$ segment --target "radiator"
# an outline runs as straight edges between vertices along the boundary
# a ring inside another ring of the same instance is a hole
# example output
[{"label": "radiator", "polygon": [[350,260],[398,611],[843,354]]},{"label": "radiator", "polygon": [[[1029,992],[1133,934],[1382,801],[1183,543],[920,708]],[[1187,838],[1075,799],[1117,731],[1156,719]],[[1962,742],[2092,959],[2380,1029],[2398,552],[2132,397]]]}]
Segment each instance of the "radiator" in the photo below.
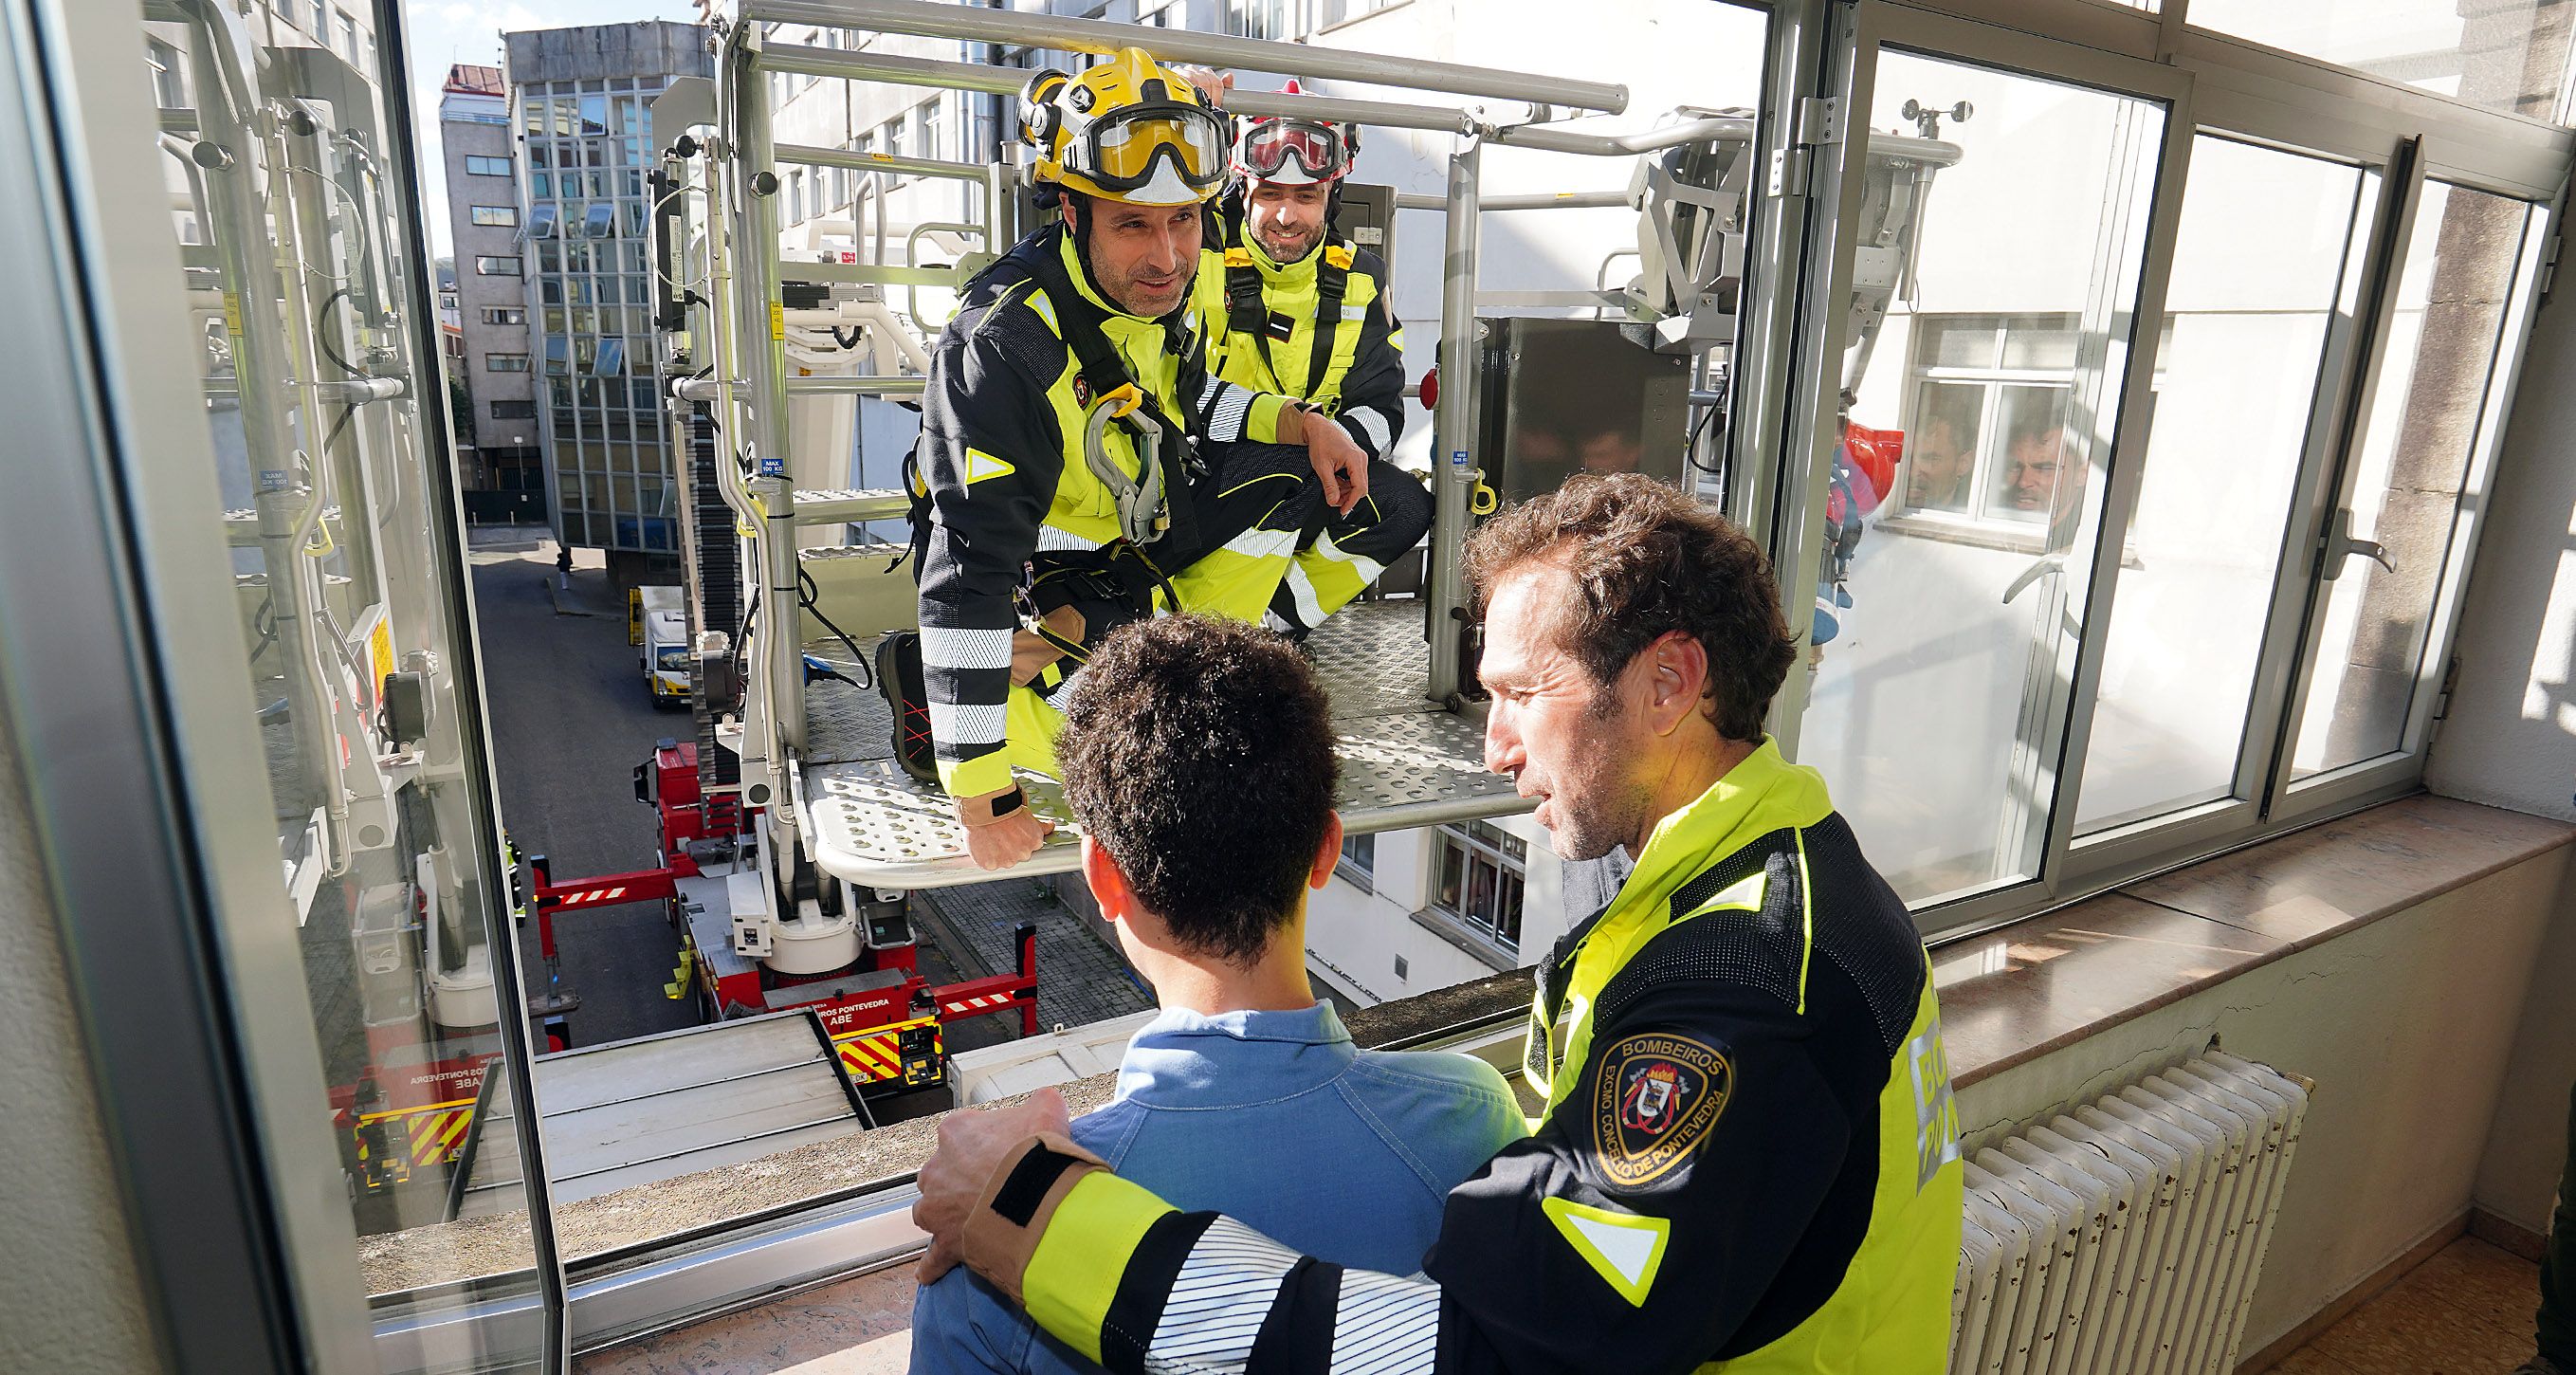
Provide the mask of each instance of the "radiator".
[{"label": "radiator", "polygon": [[1952,1375],[2225,1375],[2232,1370],[2308,1099],[2308,1085],[2260,1064],[2214,1050],[2044,1123],[2030,1123],[1970,1155],[1966,1167],[1966,1218],[1953,1306]]}]

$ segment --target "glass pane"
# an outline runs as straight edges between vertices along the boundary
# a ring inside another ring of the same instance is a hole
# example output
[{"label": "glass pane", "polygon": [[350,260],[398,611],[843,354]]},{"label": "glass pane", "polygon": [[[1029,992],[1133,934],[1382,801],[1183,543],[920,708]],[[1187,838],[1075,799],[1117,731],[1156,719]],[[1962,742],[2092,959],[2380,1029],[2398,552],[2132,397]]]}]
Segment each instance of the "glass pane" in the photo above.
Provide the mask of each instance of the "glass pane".
[{"label": "glass pane", "polygon": [[2414,696],[2460,493],[2484,426],[2495,361],[2523,263],[2538,248],[2537,214],[2524,202],[2428,181],[2409,243],[2385,355],[2348,487],[2352,537],[2384,547],[2387,567],[2356,552],[2324,570],[2334,577],[2311,649],[2311,677],[2293,760],[2294,779],[2398,750]]},{"label": "glass pane", "polygon": [[1990,369],[1996,363],[1998,322],[1989,317],[1971,316],[1922,323],[1921,360],[1929,367]]},{"label": "glass pane", "polygon": [[2072,461],[2068,442],[2068,393],[2065,388],[2016,385],[1998,387],[2001,446],[1988,463],[1983,507],[1993,517],[2035,525],[2044,522],[2069,526],[2082,514],[2089,467]]},{"label": "glass pane", "polygon": [[2558,106],[2571,38],[2556,0],[2262,0],[2193,0],[2187,18],[2193,26],[2225,33],[2374,74],[2486,108],[2548,120]]},{"label": "glass pane", "polygon": [[[411,258],[415,176],[396,122],[408,117],[385,72],[314,61],[311,48],[261,49],[264,32],[229,5],[203,5],[155,28],[172,44],[199,106],[156,145],[172,198],[171,223],[203,230],[172,290],[191,310],[222,508],[203,513],[228,543],[241,654],[170,669],[182,693],[201,675],[244,675],[268,769],[239,783],[241,804],[272,816],[279,857],[278,937],[302,948],[304,988],[234,990],[240,997],[309,997],[348,1204],[374,1294],[456,1285],[474,1297],[532,1290],[527,1188],[511,1180],[485,1194],[489,1225],[468,1239],[449,1226],[449,1194],[471,1150],[516,1155],[512,1124],[487,1106],[504,1078],[501,981],[508,917],[467,628],[443,428],[436,320],[418,309],[426,265]],[[299,126],[232,105],[223,92],[254,92],[317,115]],[[455,1357],[473,1363],[479,1338],[463,1330]],[[148,586],[173,611],[191,591]],[[515,256],[475,264],[516,274]]]},{"label": "glass pane", "polygon": [[2087,751],[2077,820],[2079,834],[2230,796],[2296,478],[2302,461],[2328,329],[2352,275],[2347,268],[2369,179],[2357,168],[2204,136],[2196,140],[2168,291],[2169,342],[2160,350],[2157,398],[2138,503],[2129,528]]},{"label": "glass pane", "polygon": [[[1934,174],[1918,195],[1914,267],[1891,292],[1884,324],[1852,339],[1851,425],[1882,432],[1913,424],[1897,474],[1869,472],[1876,459],[1843,446],[1817,596],[1808,700],[1796,747],[1801,761],[1819,767],[1893,886],[1915,903],[2036,874],[2051,808],[2073,646],[2080,635],[2109,438],[2127,364],[2127,338],[2165,113],[2152,102],[1932,57],[1882,51],[1870,126],[1881,131],[1870,176],[1912,181],[1925,162]],[[1974,114],[1937,130],[1955,158],[1913,142],[1921,126],[1901,112],[1907,101],[1946,111],[1964,99]],[[1907,228],[1876,223],[1884,198],[1869,195],[1846,231],[1878,244]],[[1884,487],[1919,494],[1938,519],[1887,521],[1898,510],[1867,495]],[[1981,330],[1987,341],[1978,354],[1950,342]],[[1956,378],[1956,367],[1989,372],[1991,383]]]},{"label": "glass pane", "polygon": [[1909,509],[1945,512],[1967,511],[1973,474],[1978,453],[1987,387],[1983,385],[1927,381],[1915,388],[1914,411],[1906,430],[1904,504]]}]

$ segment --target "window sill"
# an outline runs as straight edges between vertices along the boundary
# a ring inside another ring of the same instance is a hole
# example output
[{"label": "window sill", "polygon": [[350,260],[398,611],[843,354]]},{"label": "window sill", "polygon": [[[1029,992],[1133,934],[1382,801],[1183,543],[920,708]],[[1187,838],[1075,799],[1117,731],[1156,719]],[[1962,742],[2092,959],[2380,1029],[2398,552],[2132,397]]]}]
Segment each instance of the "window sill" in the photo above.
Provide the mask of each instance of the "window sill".
[{"label": "window sill", "polygon": [[[1994,932],[1941,945],[1933,954],[1953,1083],[1963,1088],[2286,956],[2315,946],[2576,840],[2576,825],[2420,794],[2119,889]],[[759,1160],[569,1204],[557,1211],[557,1238],[580,1284],[677,1235],[852,1199],[906,1179],[931,1151],[937,1119],[916,1119]],[[872,1359],[883,1345],[890,1370],[899,1367],[911,1290],[908,1268],[897,1266],[760,1308],[757,1316],[707,1322],[584,1360],[585,1372],[651,1368],[652,1352],[683,1341],[694,1359],[738,1329],[767,1341],[813,1338],[826,1350]],[[369,1292],[385,1296],[522,1266],[528,1243],[521,1220],[494,1216],[365,1239],[360,1254]],[[1505,1029],[1528,1014],[1529,972],[1508,967],[1490,978],[1369,1008],[1346,1019],[1357,1044],[1391,1050]],[[1101,1075],[1060,1086],[1075,1114],[1107,1101],[1115,1075]],[[1500,952],[1433,913],[1414,919],[1493,963]],[[888,1323],[849,1321],[855,1308],[882,1315]]]},{"label": "window sill", "polygon": [[1497,972],[1511,972],[1522,967],[1517,954],[1504,948],[1476,928],[1436,908],[1423,908],[1408,913],[1414,923],[1438,936],[1445,942]]}]

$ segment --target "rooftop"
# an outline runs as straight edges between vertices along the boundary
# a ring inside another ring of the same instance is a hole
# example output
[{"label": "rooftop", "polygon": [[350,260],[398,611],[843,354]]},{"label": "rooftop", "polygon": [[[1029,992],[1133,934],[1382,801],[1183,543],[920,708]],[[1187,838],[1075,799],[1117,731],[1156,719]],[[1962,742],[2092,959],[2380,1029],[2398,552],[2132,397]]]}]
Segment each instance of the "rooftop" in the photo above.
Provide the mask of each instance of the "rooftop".
[{"label": "rooftop", "polygon": [[505,91],[501,69],[496,66],[469,64],[453,64],[443,87],[444,93],[459,94],[503,95]]}]

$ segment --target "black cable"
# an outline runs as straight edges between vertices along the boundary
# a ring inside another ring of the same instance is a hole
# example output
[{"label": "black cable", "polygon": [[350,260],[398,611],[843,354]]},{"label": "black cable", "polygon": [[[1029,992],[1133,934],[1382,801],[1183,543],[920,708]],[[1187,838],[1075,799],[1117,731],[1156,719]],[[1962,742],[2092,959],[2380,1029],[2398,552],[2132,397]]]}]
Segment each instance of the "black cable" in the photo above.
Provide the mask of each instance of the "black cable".
[{"label": "black cable", "polygon": [[353,401],[345,404],[339,417],[325,435],[319,447],[320,451],[326,453],[332,442],[338,438],[351,422],[358,407],[358,403]]},{"label": "black cable", "polygon": [[1697,457],[1697,445],[1710,419],[1717,413],[1721,403],[1713,402],[1703,409],[1699,417],[1694,420],[1685,443],[1685,459],[1693,469],[1706,474],[1723,478],[1726,467],[1722,462],[1714,466],[1703,463]]},{"label": "black cable", "polygon": [[855,327],[849,330],[846,337],[840,327],[834,326],[828,329],[836,344],[843,350],[856,350],[863,338],[863,329]]},{"label": "black cable", "polygon": [[315,325],[317,345],[326,358],[351,376],[366,377],[366,373],[345,359],[333,345],[332,331],[329,327],[331,306],[341,299],[352,296],[350,289],[344,286],[325,297],[317,312]]},{"label": "black cable", "polygon": [[744,651],[755,625],[761,602],[761,589],[756,583],[748,600],[739,631],[732,646],[730,658],[734,681],[738,684],[746,682],[744,670]]},{"label": "black cable", "polygon": [[852,686],[865,690],[873,687],[873,675],[863,654],[849,635],[841,630],[819,607],[819,587],[801,561],[798,568],[798,590],[800,605],[814,616],[850,653],[853,666],[868,679],[867,683],[852,682]]}]

